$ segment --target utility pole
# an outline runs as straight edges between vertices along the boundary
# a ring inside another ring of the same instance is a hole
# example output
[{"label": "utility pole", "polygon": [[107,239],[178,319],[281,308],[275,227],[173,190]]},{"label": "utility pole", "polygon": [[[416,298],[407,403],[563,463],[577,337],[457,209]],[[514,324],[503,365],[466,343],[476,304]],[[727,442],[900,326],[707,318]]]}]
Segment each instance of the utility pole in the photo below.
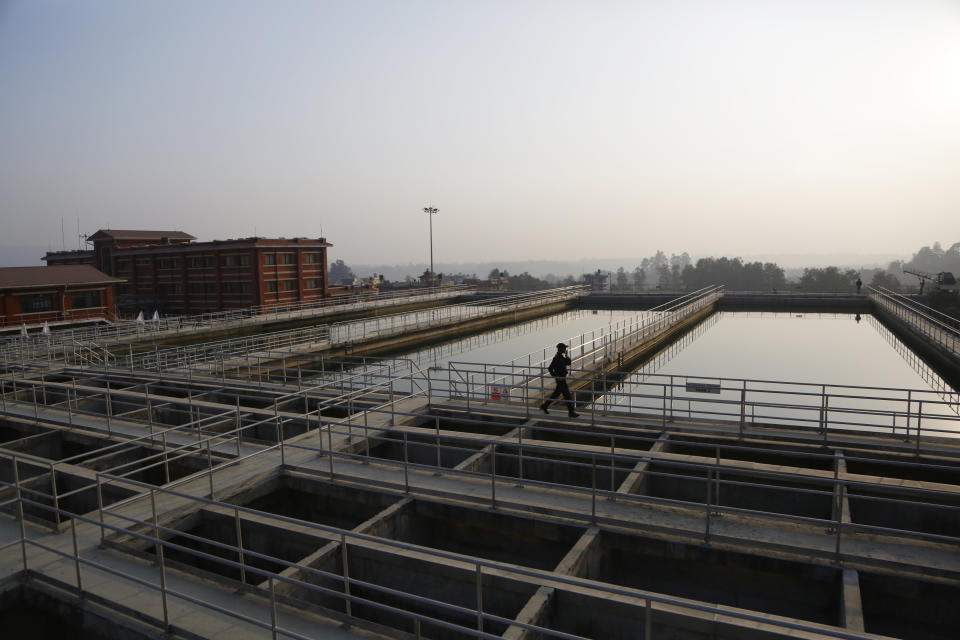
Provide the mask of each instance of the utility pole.
[{"label": "utility pole", "polygon": [[431,276],[435,275],[434,274],[433,252],[432,231],[432,217],[434,214],[438,213],[439,209],[434,207],[430,206],[423,208],[423,212],[428,213],[428,217],[430,222],[430,269]]}]

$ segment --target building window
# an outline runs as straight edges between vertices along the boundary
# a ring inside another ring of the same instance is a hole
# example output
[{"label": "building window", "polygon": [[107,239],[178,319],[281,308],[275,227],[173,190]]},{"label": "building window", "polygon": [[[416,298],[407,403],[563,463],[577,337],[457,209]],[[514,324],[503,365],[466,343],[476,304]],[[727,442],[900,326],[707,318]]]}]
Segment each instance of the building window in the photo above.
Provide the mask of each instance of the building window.
[{"label": "building window", "polygon": [[194,256],[189,259],[189,266],[192,268],[208,268],[214,266],[214,256]]},{"label": "building window", "polygon": [[101,298],[99,290],[92,290],[88,291],[70,292],[70,304],[73,309],[92,308],[101,306]]},{"label": "building window", "polygon": [[183,291],[182,283],[178,282],[172,284],[172,295],[182,295]]},{"label": "building window", "polygon": [[276,265],[276,254],[272,253],[265,253],[264,256],[264,265]]},{"label": "building window", "polygon": [[32,313],[49,311],[53,309],[53,294],[28,294],[19,296],[21,313]]},{"label": "building window", "polygon": [[157,259],[157,268],[163,270],[175,269],[179,269],[181,265],[180,258],[176,257],[165,257]]},{"label": "building window", "polygon": [[129,259],[117,259],[117,267],[118,271],[129,271],[131,263]]},{"label": "building window", "polygon": [[291,253],[281,253],[281,263],[284,265],[291,265],[295,263],[295,254]]},{"label": "building window", "polygon": [[249,266],[250,262],[250,258],[249,254],[232,254],[223,256],[222,261],[222,266],[228,267],[235,266]]},{"label": "building window", "polygon": [[113,275],[112,254],[112,249],[109,247],[100,247],[100,264],[97,265],[99,269],[109,275]]},{"label": "building window", "polygon": [[251,290],[250,282],[246,281],[242,281],[238,282],[234,281],[223,282],[223,289],[225,294],[248,294]]},{"label": "building window", "polygon": [[318,254],[314,252],[309,253],[304,253],[304,264],[318,264]]},{"label": "building window", "polygon": [[308,278],[305,280],[306,284],[306,289],[319,289],[319,278]]},{"label": "building window", "polygon": [[212,295],[216,293],[216,286],[214,282],[193,282],[189,283],[188,290],[191,295]]},{"label": "building window", "polygon": [[148,257],[143,257],[135,259],[135,265],[139,267],[145,267],[151,265],[151,259]]},{"label": "building window", "polygon": [[287,292],[288,291],[292,291],[296,290],[297,286],[297,281],[294,279],[282,280],[283,286],[283,291]]},{"label": "building window", "polygon": [[266,281],[266,291],[269,293],[276,293],[278,290],[278,286],[277,281],[273,280],[269,281]]}]

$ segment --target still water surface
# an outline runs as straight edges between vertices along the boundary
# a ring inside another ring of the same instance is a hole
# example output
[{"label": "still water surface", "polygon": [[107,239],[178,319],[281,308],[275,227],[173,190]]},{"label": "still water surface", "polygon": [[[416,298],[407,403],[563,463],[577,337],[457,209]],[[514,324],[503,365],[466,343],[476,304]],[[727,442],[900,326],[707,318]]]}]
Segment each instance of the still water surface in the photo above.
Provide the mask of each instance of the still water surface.
[{"label": "still water surface", "polygon": [[[918,400],[925,400],[924,412],[956,417],[959,395],[873,316],[865,315],[858,321],[852,314],[718,312],[642,366],[619,387],[600,400],[607,405],[619,405],[695,415],[699,407],[702,416],[739,417],[741,394],[738,388],[748,388],[749,416],[755,419],[795,418],[795,424],[816,425],[821,418],[821,406],[826,405],[826,415],[835,426],[906,426],[907,414],[919,410]],[[720,385],[722,393],[708,394],[688,389],[688,381]],[[957,432],[960,423],[949,421],[926,421],[923,426]],[[650,398],[657,385],[668,385],[658,398]],[[849,386],[875,388],[870,390],[845,388]],[[792,409],[773,405],[795,405]],[[877,415],[862,413],[876,409]],[[823,392],[832,396],[824,401]]]},{"label": "still water surface", "polygon": [[[784,420],[788,424],[817,426],[825,402],[830,425],[852,427],[877,426],[904,429],[923,398],[925,412],[957,417],[960,396],[876,319],[864,314],[859,322],[851,314],[717,312],[658,354],[596,403],[604,409],[684,413],[690,416],[739,419],[742,387],[748,388],[749,418],[756,421]],[[567,312],[395,355],[425,372],[429,367],[446,368],[451,362],[484,365],[538,363],[551,356],[557,342],[577,344],[584,333],[587,341],[625,319],[648,316],[651,312],[586,310]],[[472,394],[487,395],[491,384],[499,384],[492,369],[489,377],[481,373]],[[689,381],[720,385],[721,393],[707,395],[686,389]],[[929,420],[923,426],[960,432],[960,422],[937,423]],[[435,390],[446,388],[442,372],[433,382]],[[464,369],[480,373],[486,369],[462,365]]]},{"label": "still water surface", "polygon": [[689,342],[680,341],[680,348],[665,361],[654,367],[657,373],[694,375],[882,387],[927,388],[926,381],[901,354],[906,347],[892,348],[885,336],[889,331],[870,315],[862,316],[859,323],[852,314],[719,312],[707,319]]},{"label": "still water surface", "polygon": [[551,357],[558,342],[569,344],[583,334],[599,336],[601,330],[607,331],[609,326],[629,318],[644,317],[647,312],[637,311],[596,311],[586,310],[565,312],[540,319],[506,327],[467,338],[442,343],[411,352],[396,354],[396,356],[412,360],[421,370],[431,366],[445,366],[452,361],[485,364],[502,364],[517,360],[519,364],[527,365],[528,358],[538,362]]}]

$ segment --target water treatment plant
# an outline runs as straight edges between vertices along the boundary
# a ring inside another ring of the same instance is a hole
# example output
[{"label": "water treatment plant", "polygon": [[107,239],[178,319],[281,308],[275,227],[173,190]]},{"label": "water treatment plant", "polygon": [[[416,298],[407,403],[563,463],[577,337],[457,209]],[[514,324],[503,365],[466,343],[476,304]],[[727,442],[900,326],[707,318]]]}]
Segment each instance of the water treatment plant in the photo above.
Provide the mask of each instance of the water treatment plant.
[{"label": "water treatment plant", "polygon": [[[436,288],[330,306],[320,302],[259,314],[236,313],[100,325],[3,338],[0,350],[0,620],[13,637],[147,638],[507,638],[512,639],[955,638],[960,624],[960,329],[956,320],[889,291],[868,289],[864,295],[728,292],[717,286],[682,295],[597,294],[575,286],[519,295]],[[555,385],[546,370],[557,341],[570,345],[570,382],[579,418],[569,419],[557,404],[546,416],[538,407]]]}]

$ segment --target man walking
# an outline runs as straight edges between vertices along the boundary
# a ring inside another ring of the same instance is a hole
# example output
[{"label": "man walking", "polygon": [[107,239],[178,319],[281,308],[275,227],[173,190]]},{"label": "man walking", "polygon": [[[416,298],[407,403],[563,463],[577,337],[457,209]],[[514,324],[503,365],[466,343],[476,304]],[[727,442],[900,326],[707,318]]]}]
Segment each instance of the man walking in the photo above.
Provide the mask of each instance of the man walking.
[{"label": "man walking", "polygon": [[550,375],[554,377],[556,383],[556,387],[551,396],[540,405],[541,410],[548,415],[548,408],[552,401],[556,399],[562,395],[567,405],[569,417],[574,418],[580,416],[574,411],[575,405],[571,393],[567,384],[566,377],[571,360],[566,354],[567,346],[561,342],[557,346],[557,352],[553,358],[548,368]]}]

